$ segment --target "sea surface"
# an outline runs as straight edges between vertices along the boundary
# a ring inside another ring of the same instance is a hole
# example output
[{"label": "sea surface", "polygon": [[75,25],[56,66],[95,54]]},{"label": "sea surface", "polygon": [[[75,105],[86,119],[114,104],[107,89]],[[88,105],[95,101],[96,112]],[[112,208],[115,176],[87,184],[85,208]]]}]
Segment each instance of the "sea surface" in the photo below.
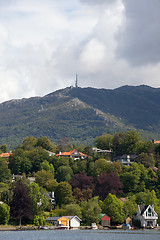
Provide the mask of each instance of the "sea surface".
[{"label": "sea surface", "polygon": [[0,231],[0,240],[106,240],[156,240],[160,240],[160,230],[138,230],[140,231],[132,230],[80,230],[41,230],[33,231],[29,230],[31,231]]}]

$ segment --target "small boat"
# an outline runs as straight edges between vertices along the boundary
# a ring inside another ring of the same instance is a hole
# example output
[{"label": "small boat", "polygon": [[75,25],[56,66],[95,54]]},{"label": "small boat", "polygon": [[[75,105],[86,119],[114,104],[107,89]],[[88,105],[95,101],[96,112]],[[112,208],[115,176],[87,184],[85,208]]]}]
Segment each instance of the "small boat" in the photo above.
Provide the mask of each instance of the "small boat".
[{"label": "small boat", "polygon": [[47,226],[40,226],[40,229],[47,230],[50,228]]},{"label": "small boat", "polygon": [[68,230],[68,226],[64,226],[63,224],[58,224],[60,225],[55,226],[55,230],[59,230],[63,229],[64,230]]},{"label": "small boat", "polygon": [[122,228],[125,230],[130,230],[131,228],[130,224],[123,224]]},{"label": "small boat", "polygon": [[91,228],[92,229],[96,229],[94,230],[98,229],[98,225],[97,227],[96,223],[92,223]]}]

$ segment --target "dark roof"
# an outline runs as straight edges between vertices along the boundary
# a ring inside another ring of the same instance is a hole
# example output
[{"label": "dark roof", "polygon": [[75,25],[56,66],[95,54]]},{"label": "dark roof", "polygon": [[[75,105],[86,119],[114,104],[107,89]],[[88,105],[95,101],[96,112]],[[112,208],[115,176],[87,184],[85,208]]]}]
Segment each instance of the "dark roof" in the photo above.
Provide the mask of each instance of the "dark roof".
[{"label": "dark roof", "polygon": [[56,221],[61,217],[49,217],[46,219],[44,220],[51,221]]},{"label": "dark roof", "polygon": [[142,205],[139,205],[141,213],[141,216],[143,214],[148,207],[150,205],[146,205],[140,204]]},{"label": "dark roof", "polygon": [[[57,217],[49,217],[46,219],[44,220],[49,221],[56,221],[60,218],[63,217],[61,216]],[[64,217],[69,219],[70,221],[72,218],[76,218],[80,220],[78,221],[82,221],[78,216],[74,215],[75,216],[63,216]]]}]

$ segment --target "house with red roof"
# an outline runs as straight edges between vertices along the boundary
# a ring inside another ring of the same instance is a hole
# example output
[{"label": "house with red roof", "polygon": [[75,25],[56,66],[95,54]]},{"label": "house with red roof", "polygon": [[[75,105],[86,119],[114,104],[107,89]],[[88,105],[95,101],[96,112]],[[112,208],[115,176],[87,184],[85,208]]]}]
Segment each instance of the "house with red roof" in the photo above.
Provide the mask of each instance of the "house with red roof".
[{"label": "house with red roof", "polygon": [[111,221],[110,217],[105,214],[102,214],[101,221],[101,226],[106,227],[110,227],[110,221]]},{"label": "house with red roof", "polygon": [[87,155],[77,151],[78,150],[74,149],[68,152],[58,152],[60,153],[55,156],[64,157],[69,157],[75,159],[73,160],[86,159],[88,156]]},{"label": "house with red roof", "polygon": [[156,144],[160,144],[160,140],[153,140],[153,143]]},{"label": "house with red roof", "polygon": [[2,153],[1,152],[0,157],[6,158],[10,158],[8,157],[13,153]]}]

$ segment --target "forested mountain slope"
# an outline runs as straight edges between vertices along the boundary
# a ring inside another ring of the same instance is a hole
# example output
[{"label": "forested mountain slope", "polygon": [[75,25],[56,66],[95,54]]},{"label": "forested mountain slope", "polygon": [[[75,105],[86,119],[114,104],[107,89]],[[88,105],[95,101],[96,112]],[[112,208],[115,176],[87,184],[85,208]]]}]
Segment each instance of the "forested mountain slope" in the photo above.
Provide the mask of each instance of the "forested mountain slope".
[{"label": "forested mountain slope", "polygon": [[103,132],[114,133],[118,131],[124,131],[132,129],[136,129],[145,135],[155,137],[160,136],[160,89],[152,88],[148,86],[139,86],[135,87],[131,86],[125,86],[113,90],[89,88],[75,88],[71,87],[59,90],[42,97],[34,97],[26,99],[8,101],[0,104],[0,144],[5,143],[13,147],[20,143],[25,137],[30,136],[38,137],[42,136],[46,136],[57,143],[63,138],[66,137],[73,143],[92,143],[96,136],[100,136]]}]

